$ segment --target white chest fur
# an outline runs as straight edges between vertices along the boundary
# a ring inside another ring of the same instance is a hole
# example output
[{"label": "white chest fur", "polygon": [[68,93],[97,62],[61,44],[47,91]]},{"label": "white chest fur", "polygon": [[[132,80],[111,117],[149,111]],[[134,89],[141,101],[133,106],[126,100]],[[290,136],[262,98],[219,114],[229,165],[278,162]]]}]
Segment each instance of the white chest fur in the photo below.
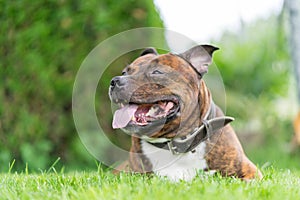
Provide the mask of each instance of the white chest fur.
[{"label": "white chest fur", "polygon": [[188,181],[193,179],[196,175],[198,171],[207,168],[207,164],[204,158],[205,152],[205,148],[206,144],[203,142],[199,144],[196,148],[194,153],[190,152],[182,154],[177,155],[173,155],[170,151],[156,147],[143,140],[141,142],[143,153],[145,154],[152,164],[154,173],[160,176],[166,176],[173,181],[184,180]]}]

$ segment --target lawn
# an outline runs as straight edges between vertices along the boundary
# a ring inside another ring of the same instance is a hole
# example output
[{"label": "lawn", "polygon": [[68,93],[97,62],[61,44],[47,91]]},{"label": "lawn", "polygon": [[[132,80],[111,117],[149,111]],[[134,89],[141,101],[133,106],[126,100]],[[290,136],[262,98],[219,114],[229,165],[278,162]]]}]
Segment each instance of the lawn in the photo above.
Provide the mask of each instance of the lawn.
[{"label": "lawn", "polygon": [[116,177],[110,173],[99,170],[96,172],[78,172],[56,173],[57,172],[31,174],[25,173],[10,173],[0,174],[0,199],[75,199],[130,199],[128,200],[137,199],[145,200],[162,199],[247,199],[299,199],[300,195],[300,171],[295,171],[275,169],[272,167],[268,167],[262,170],[264,174],[264,179],[260,181],[255,181],[248,183],[232,178],[223,178],[219,176],[209,176],[200,173],[192,182],[179,182],[175,183],[156,177],[149,177],[138,175],[132,175],[122,174]]},{"label": "lawn", "polygon": [[108,171],[103,169],[100,164],[96,169],[89,171],[69,171],[64,167],[60,169],[55,165],[59,162],[58,158],[47,171],[38,172],[30,170],[28,166],[21,172],[14,169],[14,161],[10,164],[7,172],[0,174],[0,200],[5,199],[41,199],[45,200],[50,199],[103,199],[105,200],[114,199],[118,200],[123,199],[134,200],[173,199],[193,199],[231,199],[278,199],[282,200],[291,199],[300,199],[300,158],[298,153],[292,155],[287,153],[285,149],[285,145],[274,141],[265,145],[260,145],[246,149],[249,158],[254,161],[259,167],[264,175],[263,181],[253,181],[247,183],[235,178],[225,178],[218,175],[211,176],[201,173],[191,182],[185,182],[183,181],[175,183],[156,176],[149,177],[136,174],[122,174],[116,177]]}]

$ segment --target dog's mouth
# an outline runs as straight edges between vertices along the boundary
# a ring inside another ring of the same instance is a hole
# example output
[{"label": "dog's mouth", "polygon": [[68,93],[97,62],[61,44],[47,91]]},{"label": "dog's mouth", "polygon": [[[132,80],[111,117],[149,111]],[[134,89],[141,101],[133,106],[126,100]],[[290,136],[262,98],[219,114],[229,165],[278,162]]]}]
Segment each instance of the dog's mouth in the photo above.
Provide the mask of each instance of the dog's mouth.
[{"label": "dog's mouth", "polygon": [[174,99],[170,100],[163,100],[152,103],[134,103],[132,102],[126,105],[119,103],[120,109],[116,110],[113,117],[113,121],[112,125],[114,129],[123,128],[130,124],[131,125],[142,126],[146,126],[153,123],[160,121],[165,121],[165,123],[172,119],[174,117],[179,114],[180,108],[178,100]]}]

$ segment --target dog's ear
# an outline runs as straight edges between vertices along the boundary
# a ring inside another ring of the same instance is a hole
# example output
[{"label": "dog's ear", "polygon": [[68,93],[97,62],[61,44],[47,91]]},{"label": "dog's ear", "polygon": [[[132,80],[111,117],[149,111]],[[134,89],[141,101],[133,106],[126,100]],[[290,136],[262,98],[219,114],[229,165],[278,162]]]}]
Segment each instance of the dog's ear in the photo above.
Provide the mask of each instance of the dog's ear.
[{"label": "dog's ear", "polygon": [[190,49],[183,53],[179,54],[179,56],[183,58],[191,64],[201,76],[206,73],[207,73],[208,69],[208,65],[212,63],[212,53],[220,48],[209,45],[199,45]]},{"label": "dog's ear", "polygon": [[147,48],[139,55],[142,56],[143,56],[147,54],[153,54],[158,55],[158,54],[155,48],[151,47]]}]

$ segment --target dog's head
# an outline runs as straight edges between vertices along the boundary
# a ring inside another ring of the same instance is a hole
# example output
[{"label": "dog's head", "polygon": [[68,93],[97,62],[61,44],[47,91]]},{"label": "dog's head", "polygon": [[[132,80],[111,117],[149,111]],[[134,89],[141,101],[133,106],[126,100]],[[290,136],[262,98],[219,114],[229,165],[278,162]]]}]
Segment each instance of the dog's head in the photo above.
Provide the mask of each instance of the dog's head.
[{"label": "dog's head", "polygon": [[109,92],[110,100],[119,106],[119,109],[114,112],[113,128],[121,128],[127,132],[142,136],[153,137],[173,137],[182,130],[188,130],[194,127],[190,125],[198,119],[199,121],[201,100],[199,100],[199,93],[201,89],[200,83],[203,75],[207,72],[208,66],[212,60],[212,53],[219,48],[208,45],[200,45],[194,47],[187,51],[178,55],[170,53],[159,55],[154,48],[149,48],[143,51],[140,57],[138,58],[124,69],[121,76],[114,77],[111,81]]}]

